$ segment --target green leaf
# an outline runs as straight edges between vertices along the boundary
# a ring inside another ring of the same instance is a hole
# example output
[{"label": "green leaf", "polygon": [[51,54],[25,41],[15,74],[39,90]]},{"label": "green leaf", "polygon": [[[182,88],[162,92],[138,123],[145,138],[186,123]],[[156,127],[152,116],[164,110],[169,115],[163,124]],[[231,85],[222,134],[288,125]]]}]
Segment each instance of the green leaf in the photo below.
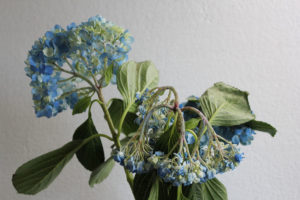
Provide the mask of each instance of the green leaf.
[{"label": "green leaf", "polygon": [[205,115],[210,121],[211,124],[217,126],[230,126],[239,125],[250,121],[255,119],[255,115],[252,114],[248,101],[248,93],[246,92],[220,82],[215,84],[210,88],[200,97],[200,101],[201,107]]},{"label": "green leaf", "polygon": [[155,147],[156,150],[160,150],[167,154],[173,147],[176,143],[178,140],[180,136],[180,133],[177,131],[178,123],[177,124],[178,111],[175,115],[174,122],[172,126],[165,132],[161,135],[156,144]]},{"label": "green leaf", "polygon": [[155,170],[151,172],[143,174],[136,174],[134,178],[133,188],[133,192],[136,200],[143,200],[148,199],[152,186],[155,182],[157,178]]},{"label": "green leaf", "polygon": [[130,61],[121,66],[117,74],[117,87],[124,99],[125,104],[126,108],[127,106],[131,106],[134,102],[135,100],[135,96],[136,92],[138,92],[143,93],[147,88],[150,89],[157,86],[159,77],[158,74],[158,70],[156,69],[151,61],[138,62]]},{"label": "green leaf", "polygon": [[209,180],[203,184],[203,195],[205,200],[207,199],[210,200],[209,197],[212,197],[211,200],[228,200],[226,188],[225,187],[218,179],[214,178],[214,179]]},{"label": "green leaf", "polygon": [[[91,171],[95,170],[100,164],[104,162],[105,159],[104,152],[101,140],[99,137],[92,140],[84,146],[77,152],[76,151],[76,155],[81,164],[87,169]],[[77,128],[73,136],[73,140],[79,140],[87,138],[98,133],[95,127],[92,119],[90,115],[87,120],[81,125]]]},{"label": "green leaf", "polygon": [[187,197],[190,200],[228,200],[226,188],[225,187],[218,179],[214,178],[215,179],[208,180],[207,182],[200,184],[201,183],[195,184],[190,185],[192,186],[186,187],[184,189],[184,193]]},{"label": "green leaf", "polygon": [[275,128],[271,125],[265,122],[253,120],[251,121],[247,123],[246,122],[246,126],[247,126],[255,130],[269,133],[270,135],[274,137],[277,131],[276,128]]},{"label": "green leaf", "polygon": [[150,194],[148,200],[158,200],[159,196],[159,178],[157,177],[154,183],[151,188]]},{"label": "green leaf", "polygon": [[91,97],[89,96],[85,96],[87,97],[84,97],[77,102],[74,107],[72,114],[73,115],[85,112],[86,110],[89,106],[91,102]]},{"label": "green leaf", "polygon": [[89,184],[92,188],[95,184],[97,184],[101,183],[104,179],[108,177],[108,176],[112,170],[114,166],[115,162],[111,156],[110,158],[103,163],[91,173],[90,180],[89,179]]},{"label": "green leaf", "polygon": [[[118,129],[120,122],[121,117],[124,111],[124,107],[123,100],[119,99],[112,99],[112,102],[108,110],[109,110],[109,112],[115,128]],[[138,125],[133,121],[138,117],[135,113],[128,112],[125,118],[122,129],[122,132],[126,134],[127,135],[130,133],[134,132],[138,129]]]},{"label": "green leaf", "polygon": [[107,86],[110,82],[112,78],[113,72],[113,64],[111,64],[105,71],[104,75],[105,77],[105,82]]},{"label": "green leaf", "polygon": [[165,182],[161,180],[159,183],[159,200],[172,200],[177,199],[177,187],[172,186],[172,184],[168,183]]},{"label": "green leaf", "polygon": [[136,114],[138,111],[138,104],[137,103],[133,103],[129,109],[128,112],[130,112]]},{"label": "green leaf", "polygon": [[193,118],[185,122],[185,128],[187,129],[191,129],[191,130],[196,128],[198,125],[201,119],[199,118]]},{"label": "green leaf", "polygon": [[18,168],[12,178],[12,181],[15,188],[19,193],[28,194],[35,194],[48,187],[60,173],[65,165],[70,161],[76,151],[77,151],[88,142],[89,142],[91,138],[84,140],[78,140],[72,141],[66,144],[60,148],[42,155],[38,157],[27,162]]}]

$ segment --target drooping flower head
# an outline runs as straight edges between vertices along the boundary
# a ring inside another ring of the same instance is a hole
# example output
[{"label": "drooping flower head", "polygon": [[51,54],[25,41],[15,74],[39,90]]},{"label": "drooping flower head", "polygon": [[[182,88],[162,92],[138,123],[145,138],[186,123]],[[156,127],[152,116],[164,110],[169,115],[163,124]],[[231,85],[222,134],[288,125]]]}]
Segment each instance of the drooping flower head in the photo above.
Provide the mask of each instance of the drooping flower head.
[{"label": "drooping flower head", "polygon": [[[31,78],[31,83],[35,112],[38,117],[46,116],[51,117],[64,110],[69,106],[73,108],[76,103],[82,96],[86,95],[92,91],[94,87],[78,87],[83,80],[92,80],[93,75],[100,85],[105,86],[110,82],[115,83],[115,76],[119,66],[128,60],[128,53],[131,49],[130,45],[133,41],[132,36],[124,29],[110,22],[99,16],[90,18],[87,22],[84,22],[79,25],[72,23],[65,29],[58,25],[51,30],[46,32],[43,36],[36,41],[29,52],[25,62],[27,66],[25,69],[27,76]],[[110,71],[109,76],[105,77],[107,69]],[[68,68],[64,67],[68,64]]]}]

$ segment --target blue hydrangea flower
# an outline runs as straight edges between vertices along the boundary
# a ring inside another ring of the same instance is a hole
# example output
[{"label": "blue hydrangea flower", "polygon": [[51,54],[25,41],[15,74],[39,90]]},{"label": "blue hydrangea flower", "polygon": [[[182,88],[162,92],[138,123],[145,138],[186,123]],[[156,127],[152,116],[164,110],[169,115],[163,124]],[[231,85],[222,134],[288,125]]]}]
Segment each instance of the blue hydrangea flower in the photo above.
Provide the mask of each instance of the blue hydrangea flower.
[{"label": "blue hydrangea flower", "polygon": [[250,145],[252,140],[254,139],[253,135],[255,134],[254,130],[248,127],[241,125],[240,126],[224,127],[214,127],[216,133],[228,140],[232,141],[233,144],[239,144],[246,145]]},{"label": "blue hydrangea flower", "polygon": [[[52,117],[63,111],[68,107],[73,108],[79,99],[91,92],[91,89],[82,88],[78,88],[78,84],[84,80],[78,76],[76,77],[63,75],[64,71],[68,70],[70,74],[77,74],[88,79],[92,79],[91,75],[103,77],[105,70],[109,67],[113,67],[113,73],[111,82],[115,84],[115,76],[120,65],[127,61],[128,57],[128,53],[131,49],[130,45],[133,41],[132,36],[124,29],[119,27],[99,16],[95,16],[84,22],[78,25],[72,23],[65,29],[57,25],[51,30],[47,31],[43,36],[36,41],[29,52],[25,64],[27,65],[25,69],[27,75],[31,80],[32,93],[35,111],[37,117]],[[68,68],[64,67],[69,64]]]},{"label": "blue hydrangea flower", "polygon": [[187,142],[187,144],[194,144],[195,143],[195,139],[193,134],[188,131],[186,131],[185,136],[185,138]]},{"label": "blue hydrangea flower", "polygon": [[235,154],[235,158],[236,162],[240,163],[244,157],[243,155],[245,154],[242,153],[240,154]]}]

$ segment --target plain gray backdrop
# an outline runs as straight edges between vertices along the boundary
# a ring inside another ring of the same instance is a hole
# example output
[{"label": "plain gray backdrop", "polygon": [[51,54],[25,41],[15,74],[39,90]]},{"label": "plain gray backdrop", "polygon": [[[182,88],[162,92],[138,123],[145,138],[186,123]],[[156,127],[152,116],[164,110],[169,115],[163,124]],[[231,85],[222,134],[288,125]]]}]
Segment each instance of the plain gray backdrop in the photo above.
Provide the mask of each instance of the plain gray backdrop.
[{"label": "plain gray backdrop", "polygon": [[[182,101],[191,94],[200,95],[215,82],[222,81],[250,92],[250,103],[258,119],[268,121],[278,128],[278,135],[273,139],[268,134],[258,132],[252,145],[242,148],[246,158],[237,169],[218,178],[226,185],[230,200],[300,200],[299,146],[300,142],[299,120],[300,116],[299,104],[300,92],[300,3],[296,0],[229,0],[225,1],[215,0],[99,0],[0,0],[0,63],[1,67],[0,92],[0,200],[79,200],[84,199],[93,200],[106,199],[110,200],[133,199],[122,169],[117,164],[108,179],[93,188],[88,187],[89,172],[83,169],[74,157],[48,189],[35,196],[18,195],[11,184],[11,177],[18,166],[30,159],[59,147],[70,140],[76,127],[85,120],[86,114],[72,117],[70,109],[51,119],[37,119],[34,114],[29,84],[30,80],[25,76],[24,63],[28,51],[35,40],[56,24],[67,25],[72,22],[80,23],[95,15],[99,14],[130,31],[135,39],[129,58],[137,61],[152,60],[160,71],[160,85],[172,85],[177,89]],[[94,111],[98,130],[106,133],[108,129],[102,118],[102,112],[97,107]],[[115,87],[105,90],[106,99],[119,95]],[[109,143],[105,142],[105,151],[109,154]]]}]

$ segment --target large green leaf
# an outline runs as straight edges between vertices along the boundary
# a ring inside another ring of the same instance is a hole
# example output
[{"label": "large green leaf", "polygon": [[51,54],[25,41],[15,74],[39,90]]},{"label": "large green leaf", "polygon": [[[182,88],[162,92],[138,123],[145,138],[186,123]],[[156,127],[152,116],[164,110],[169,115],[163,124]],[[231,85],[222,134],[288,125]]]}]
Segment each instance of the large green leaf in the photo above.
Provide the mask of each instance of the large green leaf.
[{"label": "large green leaf", "polygon": [[87,97],[84,97],[81,99],[76,103],[72,112],[73,115],[85,112],[86,110],[89,106],[91,102],[91,97],[89,96],[85,96]]},{"label": "large green leaf", "polygon": [[151,172],[143,174],[136,174],[134,178],[133,191],[134,195],[136,200],[145,200],[149,198],[150,193],[152,186],[155,182],[157,178],[155,170]]},{"label": "large green leaf", "polygon": [[150,193],[148,200],[158,200],[159,198],[159,178],[157,177],[154,183],[151,188]]},{"label": "large green leaf", "polygon": [[205,115],[210,121],[211,124],[217,126],[230,126],[239,125],[250,121],[255,119],[255,115],[252,114],[248,101],[248,93],[246,92],[220,82],[215,84],[210,88],[200,97],[200,101],[201,107]]},{"label": "large green leaf", "polygon": [[[96,138],[95,138],[88,143],[84,146],[78,151],[77,150],[76,155],[81,164],[87,169],[91,171],[95,170],[101,163],[103,163],[105,159],[104,152],[102,144],[100,137]],[[73,140],[81,140],[90,137],[90,136],[98,134],[98,133],[94,125],[94,124],[90,114],[88,118],[82,125],[81,125],[77,128],[73,136]]]},{"label": "large green leaf", "polygon": [[218,179],[214,178],[215,179],[208,180],[207,182],[200,184],[201,183],[195,184],[190,185],[192,186],[186,187],[184,189],[184,193],[187,197],[190,200],[228,200],[226,188],[225,187]]},{"label": "large green leaf", "polygon": [[247,123],[246,122],[246,126],[247,126],[255,130],[256,130],[269,133],[270,135],[274,137],[277,131],[276,128],[275,128],[271,125],[265,122],[253,120],[251,121]]},{"label": "large green leaf", "polygon": [[177,187],[172,186],[172,184],[171,183],[167,183],[161,180],[160,179],[159,186],[159,200],[172,200],[177,199]]},{"label": "large green leaf", "polygon": [[200,118],[192,118],[187,121],[185,121],[185,128],[187,129],[191,129],[191,130],[196,128],[201,120]]},{"label": "large green leaf", "polygon": [[156,69],[151,61],[138,62],[130,61],[121,66],[117,74],[117,85],[118,89],[123,97],[126,107],[130,106],[134,103],[136,91],[137,92],[143,93],[147,88],[150,89],[157,86],[159,78],[158,74],[158,70]]},{"label": "large green leaf", "polygon": [[13,176],[12,181],[14,186],[19,193],[28,194],[35,194],[48,187],[59,174],[63,168],[69,161],[73,156],[76,151],[77,151],[88,142],[89,142],[91,138],[84,140],[78,140],[72,141],[60,148],[40,156],[27,162],[18,168]]},{"label": "large green leaf", "polygon": [[162,151],[167,154],[173,147],[176,143],[178,140],[180,136],[180,134],[178,130],[178,125],[177,121],[178,111],[175,115],[174,119],[174,123],[173,124],[167,131],[162,134],[155,145],[155,149],[158,150]]},{"label": "large green leaf", "polygon": [[108,177],[108,176],[112,170],[114,166],[115,162],[111,156],[110,158],[103,163],[91,173],[90,180],[89,179],[89,184],[92,188],[95,184],[97,184],[101,183],[104,179]]},{"label": "large green leaf", "polygon": [[[115,128],[118,129],[120,122],[121,117],[124,111],[124,107],[123,100],[119,99],[112,99],[112,102],[108,110],[109,110],[109,112]],[[122,130],[122,132],[126,134],[127,135],[130,133],[134,132],[138,129],[138,125],[133,121],[138,117],[135,113],[129,112],[128,112],[123,123]]]}]

